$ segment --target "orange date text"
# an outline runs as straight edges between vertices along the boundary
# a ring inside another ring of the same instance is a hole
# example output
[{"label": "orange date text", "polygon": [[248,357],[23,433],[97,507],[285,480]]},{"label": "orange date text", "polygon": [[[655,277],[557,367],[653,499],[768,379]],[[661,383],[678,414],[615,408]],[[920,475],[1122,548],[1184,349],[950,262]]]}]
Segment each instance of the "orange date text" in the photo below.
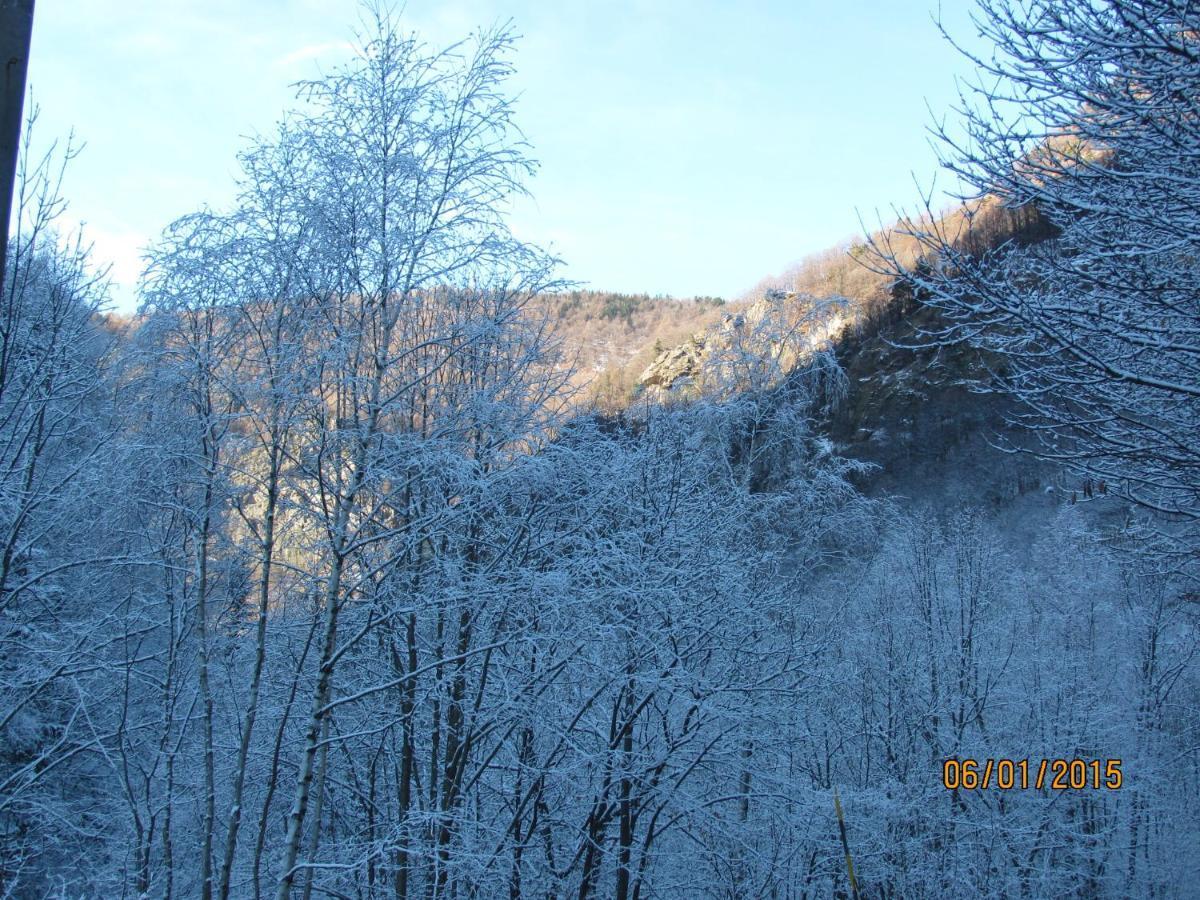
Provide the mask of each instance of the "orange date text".
[{"label": "orange date text", "polygon": [[948,790],[987,790],[994,787],[1003,790],[1049,789],[1055,791],[1095,789],[1118,790],[1124,785],[1120,759],[1095,760],[1075,759],[958,759],[952,758],[944,761],[942,768],[942,784]]}]

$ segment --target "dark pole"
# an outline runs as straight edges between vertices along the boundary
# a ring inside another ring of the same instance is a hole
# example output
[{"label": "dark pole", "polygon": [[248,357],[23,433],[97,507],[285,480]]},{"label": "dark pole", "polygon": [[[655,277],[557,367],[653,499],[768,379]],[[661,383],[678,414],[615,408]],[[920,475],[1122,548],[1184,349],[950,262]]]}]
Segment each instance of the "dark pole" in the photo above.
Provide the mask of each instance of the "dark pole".
[{"label": "dark pole", "polygon": [[0,297],[5,280],[10,219],[20,139],[23,121],[22,116],[34,10],[34,0],[0,0],[0,62],[3,66],[3,93],[0,97]]}]

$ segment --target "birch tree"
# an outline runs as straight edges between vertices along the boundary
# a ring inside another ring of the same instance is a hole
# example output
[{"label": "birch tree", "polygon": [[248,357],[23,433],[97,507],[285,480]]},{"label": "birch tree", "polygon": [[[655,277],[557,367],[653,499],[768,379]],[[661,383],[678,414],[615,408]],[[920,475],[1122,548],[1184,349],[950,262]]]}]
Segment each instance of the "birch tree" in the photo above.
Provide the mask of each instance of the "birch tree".
[{"label": "birch tree", "polygon": [[[480,318],[438,294],[437,288],[454,285],[510,297],[526,296],[547,284],[550,260],[510,237],[500,213],[532,166],[511,134],[511,103],[500,89],[509,69],[505,56],[512,40],[505,31],[488,32],[435,54],[401,33],[385,11],[375,12],[356,61],[338,73],[303,87],[310,112],[296,125],[300,150],[314,179],[310,184],[312,235],[322,249],[311,285],[324,303],[318,404],[313,409],[297,459],[315,535],[321,535],[322,583],[319,651],[279,874],[278,897],[287,897],[296,879],[303,835],[316,789],[311,850],[316,852],[336,669],[343,656],[377,624],[369,617],[348,635],[339,631],[343,611],[367,578],[402,556],[407,542],[418,543],[421,524],[393,515],[405,492],[426,475],[427,458],[400,416],[413,388],[432,383],[451,361],[472,354],[488,329],[504,329],[510,314]],[[370,555],[387,541],[394,550],[382,559]],[[436,410],[420,409],[419,414],[437,424]]]}]

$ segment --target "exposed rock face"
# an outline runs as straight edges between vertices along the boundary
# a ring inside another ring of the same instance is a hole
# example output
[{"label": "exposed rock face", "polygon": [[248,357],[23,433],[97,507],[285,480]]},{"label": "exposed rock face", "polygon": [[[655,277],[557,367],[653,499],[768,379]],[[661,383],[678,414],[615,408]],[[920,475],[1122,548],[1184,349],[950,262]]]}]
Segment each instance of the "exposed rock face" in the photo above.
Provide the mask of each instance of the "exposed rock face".
[{"label": "exposed rock face", "polygon": [[696,332],[684,343],[663,351],[643,371],[637,383],[644,388],[654,388],[669,391],[682,379],[689,378],[694,379],[701,369],[708,338],[705,332]]},{"label": "exposed rock face", "polygon": [[662,351],[641,374],[638,383],[643,389],[665,394],[692,386],[700,376],[705,364],[717,350],[727,350],[734,346],[739,336],[755,328],[793,294],[772,293],[736,313],[725,313],[719,323],[701,332],[695,332],[686,342]]},{"label": "exposed rock face", "polygon": [[658,399],[680,394],[698,385],[716,368],[735,369],[753,357],[768,364],[780,375],[785,374],[796,362],[827,345],[840,334],[847,321],[844,311],[844,300],[820,301],[791,292],[772,291],[738,312],[725,314],[720,322],[701,332],[696,332],[685,342],[660,353],[642,373],[638,381],[639,388]]}]

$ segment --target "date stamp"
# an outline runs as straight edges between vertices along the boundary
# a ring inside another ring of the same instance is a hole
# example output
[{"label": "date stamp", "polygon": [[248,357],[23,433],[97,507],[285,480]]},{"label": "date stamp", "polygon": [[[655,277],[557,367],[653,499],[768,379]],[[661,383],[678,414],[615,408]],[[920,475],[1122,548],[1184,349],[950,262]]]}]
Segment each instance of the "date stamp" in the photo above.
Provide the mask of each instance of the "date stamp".
[{"label": "date stamp", "polygon": [[1056,791],[1096,789],[1119,790],[1123,784],[1122,761],[1118,759],[1096,760],[1074,759],[963,759],[945,759],[942,768],[942,784],[946,790],[987,790],[993,787],[1003,790],[1049,789]]}]

